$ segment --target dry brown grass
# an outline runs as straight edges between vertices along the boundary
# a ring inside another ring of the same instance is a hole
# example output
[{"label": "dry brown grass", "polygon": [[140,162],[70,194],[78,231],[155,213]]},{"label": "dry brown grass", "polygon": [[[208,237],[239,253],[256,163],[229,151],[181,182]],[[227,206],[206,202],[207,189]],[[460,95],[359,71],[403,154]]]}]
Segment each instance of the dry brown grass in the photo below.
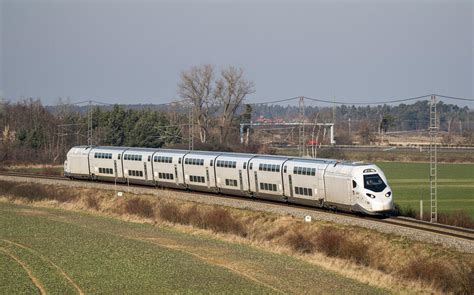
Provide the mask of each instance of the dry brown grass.
[{"label": "dry brown grass", "polygon": [[173,223],[177,223],[185,225],[191,225],[203,229],[208,229],[215,232],[230,233],[245,237],[247,233],[244,225],[226,210],[218,207],[214,207],[210,209],[206,209],[206,207],[200,208],[196,205],[186,208],[181,208],[174,204],[170,203],[166,203],[159,206],[159,213],[161,218],[166,221]]},{"label": "dry brown grass", "polygon": [[34,183],[20,183],[0,181],[0,194],[9,196],[11,198],[16,199],[21,198],[28,202],[34,202],[46,200],[54,200],[60,202],[64,202],[75,201],[79,196],[79,195],[70,190],[64,189],[53,188],[50,186],[46,186]]},{"label": "dry brown grass", "polygon": [[[472,289],[474,256],[444,249],[440,246],[428,245],[396,236],[388,235],[365,229],[342,226],[319,222],[306,223],[293,217],[246,210],[226,208],[183,201],[170,200],[168,191],[163,193],[163,197],[149,196],[117,197],[112,192],[89,189],[79,189],[74,191],[80,198],[71,198],[65,203],[59,201],[54,197],[41,198],[17,197],[12,199],[23,202],[34,202],[43,206],[59,206],[66,209],[85,210],[92,210],[98,214],[103,214],[137,222],[142,222],[172,225],[179,230],[195,234],[206,234],[230,241],[249,244],[279,253],[295,256],[328,269],[369,284],[386,288],[396,288],[401,285],[403,290],[437,290],[441,292],[468,293]],[[0,195],[11,190],[12,185],[0,182]],[[32,189],[38,192],[38,187],[34,186],[18,194],[23,196],[32,193]],[[59,191],[64,188],[45,186],[43,194],[53,188]],[[440,264],[447,266],[448,272],[440,271]]]}]

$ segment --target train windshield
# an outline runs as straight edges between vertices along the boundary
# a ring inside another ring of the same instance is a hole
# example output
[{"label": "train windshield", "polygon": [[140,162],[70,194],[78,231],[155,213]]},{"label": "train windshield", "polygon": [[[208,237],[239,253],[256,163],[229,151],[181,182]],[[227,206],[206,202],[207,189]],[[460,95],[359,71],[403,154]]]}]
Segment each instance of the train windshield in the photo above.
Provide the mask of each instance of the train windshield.
[{"label": "train windshield", "polygon": [[382,192],[386,187],[386,185],[378,174],[372,174],[370,175],[364,175],[364,188],[365,188],[374,192]]}]

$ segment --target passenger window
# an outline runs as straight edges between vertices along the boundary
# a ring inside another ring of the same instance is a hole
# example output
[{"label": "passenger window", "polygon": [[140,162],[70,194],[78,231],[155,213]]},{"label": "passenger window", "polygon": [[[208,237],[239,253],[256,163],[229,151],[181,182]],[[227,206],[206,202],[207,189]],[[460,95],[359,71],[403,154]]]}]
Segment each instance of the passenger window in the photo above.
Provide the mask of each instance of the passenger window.
[{"label": "passenger window", "polygon": [[183,163],[182,162],[182,158],[179,158],[178,161],[179,164]]},{"label": "passenger window", "polygon": [[151,156],[148,156],[148,162],[152,161],[151,160]]},{"label": "passenger window", "polygon": [[253,163],[250,163],[249,168],[251,171],[253,168]]},{"label": "passenger window", "polygon": [[287,166],[285,164],[284,168],[284,171],[282,172],[287,173]]},{"label": "passenger window", "polygon": [[246,164],[248,163],[244,162],[243,165],[243,169],[246,169]]},{"label": "passenger window", "polygon": [[213,164],[213,160],[210,161],[210,165],[212,168]]},{"label": "passenger window", "polygon": [[352,184],[353,188],[356,188],[357,187],[357,183],[353,180],[352,179]]}]

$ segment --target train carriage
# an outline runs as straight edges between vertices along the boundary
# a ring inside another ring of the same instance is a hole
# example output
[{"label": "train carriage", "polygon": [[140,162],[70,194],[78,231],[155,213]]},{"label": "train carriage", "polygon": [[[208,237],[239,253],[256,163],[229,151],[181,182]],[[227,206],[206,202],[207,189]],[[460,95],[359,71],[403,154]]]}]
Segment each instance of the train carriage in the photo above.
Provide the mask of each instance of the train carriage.
[{"label": "train carriage", "polygon": [[222,153],[214,152],[207,152],[193,151],[186,154],[183,159],[184,178],[187,188],[199,191],[204,191],[217,192],[215,171],[214,169],[215,159]]},{"label": "train carriage", "polygon": [[91,179],[109,181],[125,182],[123,171],[121,157],[123,153],[126,149],[117,147],[95,147],[90,150],[89,156],[90,174]]},{"label": "train carriage", "polygon": [[216,185],[220,192],[228,194],[243,196],[251,196],[249,181],[247,170],[247,166],[249,162],[254,156],[249,154],[227,153],[223,153],[217,157],[214,167],[216,176]]},{"label": "train carriage", "polygon": [[70,149],[67,154],[67,158],[64,164],[64,175],[69,178],[86,179],[90,179],[90,170],[88,157],[91,150],[90,146],[77,146]]},{"label": "train carriage", "polygon": [[324,173],[327,166],[330,161],[326,160],[296,158],[288,160],[283,167],[284,195],[287,197],[289,202],[317,206],[323,206],[325,196]]},{"label": "train carriage", "polygon": [[153,156],[159,149],[135,148],[129,148],[124,151],[122,156],[123,170],[123,175],[127,182],[132,183],[145,184],[150,183],[154,183],[152,162],[151,161]]},{"label": "train carriage", "polygon": [[286,157],[272,156],[254,156],[249,162],[248,173],[250,189],[254,196],[265,199],[280,200],[285,200],[282,177],[282,165],[290,159]]},{"label": "train carriage", "polygon": [[162,187],[166,187],[185,188],[186,186],[184,181],[184,177],[182,161],[184,157],[189,151],[181,150],[175,150],[161,149],[153,155],[153,173],[155,184]]}]

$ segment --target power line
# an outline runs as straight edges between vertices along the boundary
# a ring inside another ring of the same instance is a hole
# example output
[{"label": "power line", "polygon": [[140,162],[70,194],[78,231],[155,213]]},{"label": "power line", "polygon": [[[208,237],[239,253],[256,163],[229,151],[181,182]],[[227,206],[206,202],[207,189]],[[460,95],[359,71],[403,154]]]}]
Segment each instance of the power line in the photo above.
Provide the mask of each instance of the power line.
[{"label": "power line", "polygon": [[437,94],[434,95],[436,96],[449,99],[457,100],[468,101],[473,101],[474,103],[474,99],[468,98],[456,97],[448,96]]},{"label": "power line", "polygon": [[262,102],[248,103],[246,104],[252,105],[256,105],[271,104],[275,104],[275,103],[291,101],[293,100],[300,99],[300,96],[296,97],[295,97],[284,99],[277,100]]},{"label": "power line", "polygon": [[312,101],[321,102],[332,104],[351,105],[376,105],[394,103],[409,101],[416,100],[423,98],[426,98],[432,96],[430,95],[422,95],[424,96],[419,96],[406,98],[402,99],[396,99],[383,101],[373,102],[345,102],[332,100],[322,99],[317,98],[305,97],[307,99]]}]

